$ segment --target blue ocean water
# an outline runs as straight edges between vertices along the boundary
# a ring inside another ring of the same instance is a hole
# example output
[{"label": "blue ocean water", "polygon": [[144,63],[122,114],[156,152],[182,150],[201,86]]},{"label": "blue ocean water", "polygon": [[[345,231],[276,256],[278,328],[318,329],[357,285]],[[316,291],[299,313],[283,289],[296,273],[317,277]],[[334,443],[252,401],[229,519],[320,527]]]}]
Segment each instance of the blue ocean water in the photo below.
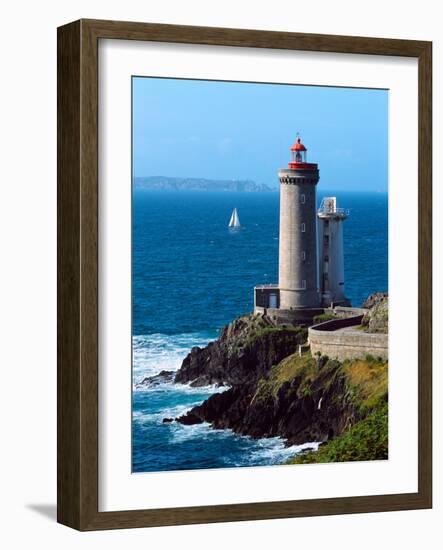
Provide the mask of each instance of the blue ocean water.
[{"label": "blue ocean water", "polygon": [[[296,452],[296,448],[286,448],[279,438],[255,440],[222,430],[212,430],[208,425],[184,426],[174,423],[162,423],[163,418],[177,416],[206,399],[216,388],[192,388],[167,384],[151,389],[139,389],[134,386],[144,377],[165,370],[176,370],[191,348],[196,345],[202,346],[217,337],[219,329],[238,315],[250,312],[253,306],[253,288],[255,284],[278,282],[278,243],[279,193],[174,192],[138,190],[133,195],[133,249],[132,253],[133,287],[133,398],[132,451],[134,472],[260,465],[280,463]],[[386,194],[372,193],[328,192],[338,197],[339,206],[351,209],[344,226],[345,272],[346,294],[357,307],[371,292],[388,290],[388,198]],[[238,209],[242,227],[239,231],[229,231],[227,225],[234,206]]]}]

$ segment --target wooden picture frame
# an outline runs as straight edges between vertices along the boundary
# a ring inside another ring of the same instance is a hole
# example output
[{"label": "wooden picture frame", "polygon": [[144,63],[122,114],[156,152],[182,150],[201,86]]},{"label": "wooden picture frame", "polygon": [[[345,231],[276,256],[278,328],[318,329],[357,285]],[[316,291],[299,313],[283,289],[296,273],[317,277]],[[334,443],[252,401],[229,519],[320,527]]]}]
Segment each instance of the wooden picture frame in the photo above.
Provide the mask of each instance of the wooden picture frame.
[{"label": "wooden picture frame", "polygon": [[[80,20],[58,28],[58,522],[80,530],[90,530],[217,522],[430,508],[432,504],[432,420],[431,416],[432,298],[432,125],[432,46],[431,42],[373,38],[308,34],[92,20]],[[98,512],[98,186],[98,43],[100,39],[116,39],[312,51],[418,58],[419,112],[418,131],[419,172],[419,264],[418,451],[418,493],[320,499],[110,512]]]}]

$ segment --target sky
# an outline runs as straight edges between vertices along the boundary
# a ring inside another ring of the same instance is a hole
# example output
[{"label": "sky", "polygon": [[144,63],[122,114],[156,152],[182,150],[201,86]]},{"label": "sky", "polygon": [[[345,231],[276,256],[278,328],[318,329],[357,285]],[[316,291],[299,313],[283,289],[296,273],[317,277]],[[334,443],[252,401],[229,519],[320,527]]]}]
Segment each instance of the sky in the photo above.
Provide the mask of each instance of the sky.
[{"label": "sky", "polygon": [[278,187],[277,169],[287,167],[290,146],[295,142],[298,133],[308,150],[308,162],[319,163],[321,189],[387,192],[388,164],[388,90],[378,90],[257,83],[250,83],[133,77],[133,173],[134,177],[149,176],[192,177],[212,179],[244,180],[248,179],[274,187]]}]

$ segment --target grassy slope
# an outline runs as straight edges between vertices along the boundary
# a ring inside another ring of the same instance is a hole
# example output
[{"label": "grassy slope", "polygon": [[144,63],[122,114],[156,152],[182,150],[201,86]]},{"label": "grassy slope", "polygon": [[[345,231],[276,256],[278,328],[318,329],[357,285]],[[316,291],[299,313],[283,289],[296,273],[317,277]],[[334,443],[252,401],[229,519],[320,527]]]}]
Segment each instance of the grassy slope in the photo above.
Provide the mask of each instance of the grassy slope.
[{"label": "grassy slope", "polygon": [[284,384],[290,383],[297,379],[295,398],[302,398],[321,388],[325,390],[339,378],[344,379],[346,391],[345,398],[355,406],[359,421],[342,434],[320,447],[319,451],[297,456],[289,463],[335,462],[357,460],[370,460],[387,458],[388,446],[388,418],[387,414],[388,380],[388,366],[386,362],[369,357],[365,360],[356,360],[340,362],[323,357],[318,359],[306,354],[300,357],[294,354],[273,367],[268,378],[260,380],[254,400],[268,400],[276,397]]},{"label": "grassy slope", "polygon": [[233,339],[233,348],[235,349],[242,348],[253,345],[259,339],[264,337],[268,334],[276,334],[293,333],[299,335],[299,342],[302,343],[307,340],[307,328],[286,326],[278,327],[269,326],[262,318],[260,315],[250,314],[238,318],[230,324],[229,328],[236,332],[235,336],[232,336],[232,331],[229,338]]},{"label": "grassy slope", "polygon": [[317,452],[311,452],[299,455],[290,460],[289,463],[296,464],[342,462],[372,460],[380,460],[388,458],[388,407],[386,401],[381,407],[370,414],[347,431],[333,440],[320,447]]},{"label": "grassy slope", "polygon": [[386,400],[387,396],[388,376],[388,367],[387,362],[371,358],[364,360],[347,360],[341,363],[336,360],[331,360],[325,357],[317,359],[306,353],[301,356],[297,354],[291,355],[272,368],[268,378],[260,380],[255,399],[265,399],[277,395],[283,384],[290,382],[297,378],[301,381],[297,390],[298,397],[309,394],[312,389],[321,385],[325,388],[334,382],[337,377],[344,377],[347,386],[348,398],[354,402],[363,416],[378,406],[380,402]]}]

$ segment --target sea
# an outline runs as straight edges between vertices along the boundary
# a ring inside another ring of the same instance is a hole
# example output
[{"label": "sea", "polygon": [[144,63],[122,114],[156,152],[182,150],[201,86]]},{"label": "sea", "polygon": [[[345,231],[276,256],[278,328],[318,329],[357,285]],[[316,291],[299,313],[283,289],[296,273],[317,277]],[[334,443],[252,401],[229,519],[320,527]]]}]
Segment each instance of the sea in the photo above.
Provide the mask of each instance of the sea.
[{"label": "sea", "polygon": [[[132,472],[148,472],[281,464],[304,448],[315,446],[315,441],[289,448],[281,438],[252,439],[227,430],[214,430],[207,424],[186,426],[176,423],[162,423],[163,419],[177,417],[223,388],[208,387],[192,388],[187,385],[166,384],[149,388],[137,386],[144,377],[154,375],[163,370],[177,370],[193,346],[203,346],[217,338],[221,328],[238,316],[252,311],[254,285],[278,282],[279,192],[204,192],[135,190],[133,194],[132,259],[132,325],[133,351]],[[373,291],[386,291],[388,287],[388,195],[384,193],[346,192],[328,192],[326,196],[337,196],[338,206],[349,209],[349,217],[344,223],[345,282],[346,294],[354,306],[359,306]],[[227,228],[234,206],[238,211],[242,229],[234,231]],[[324,194],[320,192],[318,196],[319,204]]]}]

